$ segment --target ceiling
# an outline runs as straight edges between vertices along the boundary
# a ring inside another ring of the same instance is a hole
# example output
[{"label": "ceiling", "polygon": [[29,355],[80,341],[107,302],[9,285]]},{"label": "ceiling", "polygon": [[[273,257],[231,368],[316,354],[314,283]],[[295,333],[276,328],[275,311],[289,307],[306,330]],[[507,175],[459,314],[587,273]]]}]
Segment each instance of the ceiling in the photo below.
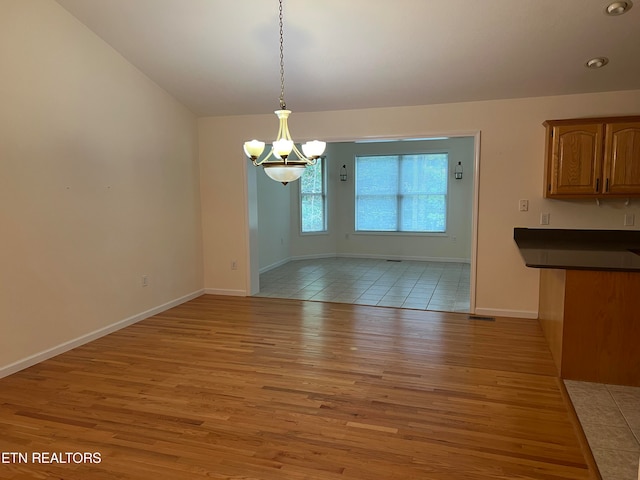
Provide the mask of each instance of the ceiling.
[{"label": "ceiling", "polygon": [[[640,89],[640,1],[623,16],[606,16],[608,0],[284,0],[285,98],[289,109],[298,112],[415,105],[635,89]],[[278,1],[272,0],[56,0],[61,5],[124,56],[129,61],[200,116],[268,113],[280,107]],[[585,68],[585,62],[595,56],[608,56],[610,64],[599,70]]]}]

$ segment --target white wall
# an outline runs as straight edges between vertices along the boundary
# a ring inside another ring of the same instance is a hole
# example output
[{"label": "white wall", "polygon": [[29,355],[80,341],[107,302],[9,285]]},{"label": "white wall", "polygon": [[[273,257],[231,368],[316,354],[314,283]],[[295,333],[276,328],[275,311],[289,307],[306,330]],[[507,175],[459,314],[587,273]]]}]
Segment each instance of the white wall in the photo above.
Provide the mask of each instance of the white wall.
[{"label": "white wall", "polygon": [[[329,255],[380,258],[453,261],[470,262],[472,224],[474,140],[473,136],[442,140],[371,143],[338,142],[328,144],[326,153],[328,172],[327,196],[328,200],[328,230],[326,234],[312,235],[300,235],[299,187],[292,188],[292,233],[291,256],[295,258]],[[446,235],[410,234],[389,234],[355,233],[354,228],[354,210],[355,198],[354,168],[356,155],[369,155],[403,153],[424,153],[428,152],[448,152],[450,167],[448,199],[449,205],[447,230]],[[465,172],[462,180],[453,180],[453,169],[459,160],[462,164]],[[339,169],[346,164],[349,179],[345,182],[339,182]]]},{"label": "white wall", "polygon": [[[203,278],[196,118],[52,0],[3,0],[0,4],[0,224],[0,376],[112,326],[118,322],[126,322],[202,290]],[[149,285],[142,288],[141,275],[148,275]]]},{"label": "white wall", "polygon": [[[542,211],[551,213],[551,228],[581,228],[622,229],[623,212],[631,212],[640,217],[639,200],[625,206],[623,201],[608,201],[599,206],[592,202],[574,202],[543,199],[544,129],[541,124],[547,119],[633,114],[640,112],[640,90],[632,91],[423,106],[329,112],[293,113],[289,120],[297,141],[319,138],[335,141],[372,137],[418,137],[481,131],[477,265],[476,312],[536,317],[538,298],[538,271],[525,267],[512,239],[514,226],[536,227]],[[229,259],[236,257],[247,264],[252,257],[251,244],[237,239],[247,239],[247,213],[256,207],[248,202],[244,186],[247,164],[242,152],[242,144],[246,139],[257,138],[268,139],[276,135],[277,123],[272,114],[200,119],[202,178],[204,218],[217,219],[204,225],[205,256],[209,258],[205,266],[205,286],[247,294],[252,283],[246,269],[229,275]],[[518,199],[529,199],[529,212],[518,212]],[[229,229],[222,240],[216,236],[216,225],[225,224]],[[234,237],[236,242],[224,242],[227,237]]]}]

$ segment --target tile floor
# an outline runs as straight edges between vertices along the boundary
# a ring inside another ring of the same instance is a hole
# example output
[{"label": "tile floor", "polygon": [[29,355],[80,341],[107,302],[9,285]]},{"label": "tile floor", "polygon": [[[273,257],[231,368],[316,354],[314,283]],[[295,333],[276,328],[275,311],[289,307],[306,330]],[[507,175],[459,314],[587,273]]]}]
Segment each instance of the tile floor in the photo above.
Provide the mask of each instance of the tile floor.
[{"label": "tile floor", "polygon": [[297,260],[260,274],[260,291],[256,296],[331,302],[456,312],[469,312],[470,304],[470,265],[462,263],[409,261],[390,261],[382,259],[352,258],[326,258],[309,260]]},{"label": "tile floor", "polygon": [[564,380],[566,387],[590,446],[603,480],[639,480],[640,438],[640,387],[630,387]]}]

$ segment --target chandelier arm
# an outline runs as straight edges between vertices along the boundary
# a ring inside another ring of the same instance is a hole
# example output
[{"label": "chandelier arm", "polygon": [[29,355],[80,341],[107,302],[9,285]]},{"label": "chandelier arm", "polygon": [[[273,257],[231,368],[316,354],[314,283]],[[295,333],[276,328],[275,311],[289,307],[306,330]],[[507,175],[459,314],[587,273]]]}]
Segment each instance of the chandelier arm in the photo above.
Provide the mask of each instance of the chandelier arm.
[{"label": "chandelier arm", "polygon": [[300,151],[294,144],[293,149],[293,151],[297,157],[299,161],[303,162],[308,165],[313,165],[317,162],[315,161],[317,160],[308,158],[302,153]]},{"label": "chandelier arm", "polygon": [[307,163],[307,161],[306,157],[304,157],[295,145],[295,143],[292,150],[293,155],[294,154],[298,161],[302,162]]},{"label": "chandelier arm", "polygon": [[271,157],[275,157],[274,155],[273,148],[271,148],[268,154],[261,160],[255,159],[254,161],[252,158],[252,162],[254,166],[260,166],[264,163]]},{"label": "chandelier arm", "polygon": [[276,141],[281,139],[292,140],[290,133],[288,129],[287,119],[285,118],[281,118],[279,124],[279,128],[278,133],[276,139]]},{"label": "chandelier arm", "polygon": [[292,164],[298,164],[303,163],[306,165],[311,166],[316,164],[317,159],[313,158],[306,158],[294,144],[291,154],[285,159],[281,160],[273,160],[269,162],[270,157],[276,158],[272,148],[269,152],[264,158],[260,159],[252,159],[252,164],[255,166],[261,166],[265,163],[282,163],[283,165]]}]

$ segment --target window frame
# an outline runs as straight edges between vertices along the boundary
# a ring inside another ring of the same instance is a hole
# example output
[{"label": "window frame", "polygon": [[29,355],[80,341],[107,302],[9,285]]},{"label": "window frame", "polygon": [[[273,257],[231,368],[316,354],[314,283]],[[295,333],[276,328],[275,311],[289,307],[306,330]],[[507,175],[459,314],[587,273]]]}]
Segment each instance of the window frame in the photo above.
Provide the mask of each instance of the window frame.
[{"label": "window frame", "polygon": [[[353,200],[354,209],[353,226],[353,233],[357,235],[380,235],[413,236],[448,236],[449,218],[450,207],[449,203],[450,191],[450,175],[451,157],[449,149],[439,150],[410,152],[404,152],[400,153],[396,152],[368,154],[358,154],[354,155],[354,177]],[[398,157],[398,175],[400,180],[402,157],[417,156],[422,155],[428,156],[433,155],[446,155],[447,162],[446,169],[446,192],[444,195],[444,231],[424,231],[399,230],[401,223],[401,213],[402,197],[408,196],[400,191],[400,186],[396,189],[395,196],[397,216],[396,225],[397,230],[359,230],[357,225],[358,221],[358,196],[357,192],[358,172],[358,158],[389,157]]]},{"label": "window frame", "polygon": [[[317,166],[318,162],[320,162],[320,166],[322,179],[322,189],[321,193],[304,193],[302,190],[303,185],[302,178],[300,178],[298,191],[299,197],[299,229],[300,235],[320,235],[328,233],[328,211],[327,204],[328,200],[327,189],[327,165],[326,156],[318,158],[315,165],[311,166],[311,168]],[[303,198],[307,195],[319,196],[322,198],[323,218],[323,230],[303,231]],[[305,168],[310,168],[309,166]]]}]

